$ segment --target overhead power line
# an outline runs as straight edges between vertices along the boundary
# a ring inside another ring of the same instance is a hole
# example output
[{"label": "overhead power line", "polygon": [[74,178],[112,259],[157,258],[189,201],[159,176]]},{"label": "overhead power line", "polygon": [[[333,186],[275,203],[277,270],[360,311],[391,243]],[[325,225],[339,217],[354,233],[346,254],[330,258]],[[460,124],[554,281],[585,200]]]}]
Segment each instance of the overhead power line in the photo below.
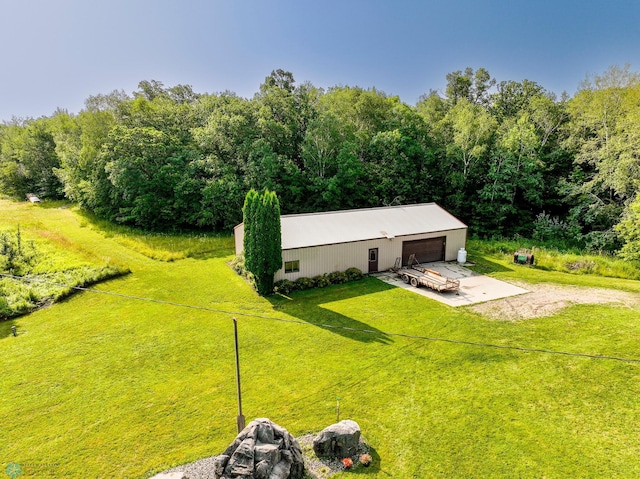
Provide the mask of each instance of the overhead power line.
[{"label": "overhead power line", "polygon": [[377,330],[353,328],[347,326],[308,322],[301,320],[273,317],[236,311],[230,311],[203,306],[191,305],[177,302],[137,296],[70,285],[35,278],[31,278],[0,273],[0,277],[26,282],[46,284],[58,287],[71,289],[79,291],[106,295],[130,300],[141,301],[183,308],[228,315],[232,318],[238,316],[253,318],[257,319],[309,326],[313,326],[331,329],[384,336],[461,345],[533,353],[537,353],[603,360],[610,360],[633,363],[640,363],[640,359],[615,356],[583,353],[517,346],[478,342],[438,337],[426,336],[402,333],[396,333]]}]

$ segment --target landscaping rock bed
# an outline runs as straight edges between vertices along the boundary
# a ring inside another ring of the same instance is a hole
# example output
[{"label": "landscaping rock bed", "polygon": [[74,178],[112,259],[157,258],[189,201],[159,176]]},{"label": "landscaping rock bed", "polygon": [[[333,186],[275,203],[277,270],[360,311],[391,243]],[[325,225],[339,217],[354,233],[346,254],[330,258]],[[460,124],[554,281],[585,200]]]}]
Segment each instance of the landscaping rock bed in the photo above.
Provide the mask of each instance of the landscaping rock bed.
[{"label": "landscaping rock bed", "polygon": [[[301,449],[305,467],[303,479],[326,479],[337,473],[346,470],[339,458],[318,458],[315,453],[313,447],[313,443],[317,435],[313,434],[308,434],[295,438]],[[201,459],[197,461],[170,469],[154,476],[149,479],[210,479],[215,477],[216,469],[219,468],[219,456],[215,455]],[[364,438],[361,436],[356,450],[352,458],[354,465],[351,469],[355,470],[364,467],[357,462],[360,455],[370,453],[370,447]]]},{"label": "landscaping rock bed", "polygon": [[[344,466],[338,458],[318,458],[313,449],[313,443],[317,435],[311,434],[307,434],[296,438],[302,450],[305,466],[306,475],[304,479],[326,479],[337,473],[345,470]],[[356,469],[364,467],[358,464],[358,457],[363,454],[370,454],[370,448],[366,440],[361,435],[356,452],[352,458],[354,465],[352,469]]]}]

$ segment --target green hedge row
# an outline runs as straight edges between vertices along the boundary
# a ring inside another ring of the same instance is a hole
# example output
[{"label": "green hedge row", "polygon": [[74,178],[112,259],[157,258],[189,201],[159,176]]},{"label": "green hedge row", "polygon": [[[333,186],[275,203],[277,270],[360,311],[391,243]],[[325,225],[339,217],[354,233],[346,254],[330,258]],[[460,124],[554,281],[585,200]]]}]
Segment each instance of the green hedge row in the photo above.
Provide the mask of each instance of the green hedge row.
[{"label": "green hedge row", "polygon": [[343,272],[334,272],[322,275],[316,276],[312,278],[302,277],[294,281],[286,280],[281,280],[275,283],[274,288],[274,292],[282,294],[288,294],[293,291],[324,287],[333,284],[340,284],[361,279],[363,275],[362,271],[357,268],[350,268]]}]

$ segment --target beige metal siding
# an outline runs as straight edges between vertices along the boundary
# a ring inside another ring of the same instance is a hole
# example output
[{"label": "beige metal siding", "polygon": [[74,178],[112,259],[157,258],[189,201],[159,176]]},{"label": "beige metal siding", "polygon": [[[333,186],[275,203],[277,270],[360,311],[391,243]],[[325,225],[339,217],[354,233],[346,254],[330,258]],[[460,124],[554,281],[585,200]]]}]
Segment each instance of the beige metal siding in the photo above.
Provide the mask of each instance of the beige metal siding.
[{"label": "beige metal siding", "polygon": [[236,255],[240,254],[243,250],[243,243],[244,227],[243,223],[241,223],[234,228],[234,233],[235,251]]},{"label": "beige metal siding", "polygon": [[[447,236],[446,243],[445,261],[456,260],[458,250],[465,246],[466,236],[466,228],[459,230],[419,234],[388,239],[382,239],[286,250],[283,251],[283,267],[275,275],[275,280],[288,279],[293,281],[301,277],[312,277],[336,271],[344,271],[351,267],[356,267],[366,274],[368,270],[368,257],[369,249],[378,248],[378,271],[390,270],[395,264],[396,258],[401,257],[403,241],[407,241]],[[293,273],[284,273],[284,261],[300,261],[300,271]]]},{"label": "beige metal siding", "polygon": [[446,239],[445,261],[453,261],[457,259],[457,254],[459,249],[466,247],[467,228],[462,229],[446,231],[447,241]]},{"label": "beige metal siding", "polygon": [[351,267],[355,267],[366,273],[368,269],[369,249],[378,248],[378,258],[379,270],[385,270],[392,267],[396,256],[396,244],[387,239],[365,241],[287,250],[283,250],[283,262],[299,260],[300,264],[300,271],[295,273],[284,273],[284,269],[279,270],[275,275],[275,280],[288,279],[293,281],[301,277],[312,277],[336,271],[344,271]]}]

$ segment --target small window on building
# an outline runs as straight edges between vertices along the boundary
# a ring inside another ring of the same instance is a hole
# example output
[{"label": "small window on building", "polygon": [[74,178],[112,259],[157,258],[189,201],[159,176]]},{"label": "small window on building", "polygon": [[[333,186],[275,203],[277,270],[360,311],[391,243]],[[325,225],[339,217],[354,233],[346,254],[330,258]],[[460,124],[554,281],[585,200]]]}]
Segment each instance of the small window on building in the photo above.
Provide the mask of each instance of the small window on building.
[{"label": "small window on building", "polygon": [[293,261],[285,261],[284,265],[285,273],[290,273],[299,272],[299,260],[295,260]]}]

